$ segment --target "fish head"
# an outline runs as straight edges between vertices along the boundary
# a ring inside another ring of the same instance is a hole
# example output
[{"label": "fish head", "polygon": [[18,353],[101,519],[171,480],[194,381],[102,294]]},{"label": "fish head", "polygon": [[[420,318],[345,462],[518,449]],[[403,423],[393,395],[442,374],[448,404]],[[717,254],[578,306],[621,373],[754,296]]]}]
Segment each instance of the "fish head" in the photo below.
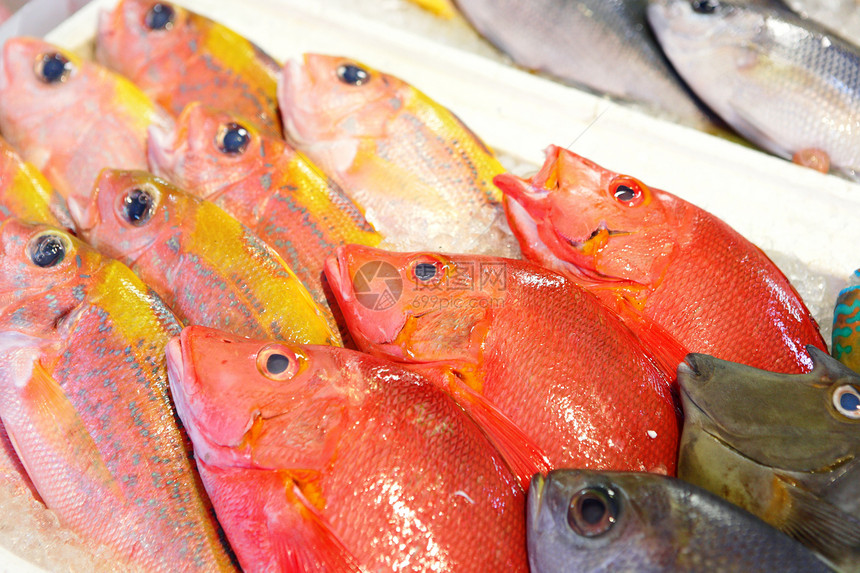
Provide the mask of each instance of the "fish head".
[{"label": "fish head", "polygon": [[[278,469],[284,467],[320,469],[332,454],[336,430],[346,422],[344,410],[351,402],[359,399],[362,370],[355,364],[347,364],[329,347],[307,347],[272,341],[255,341],[200,326],[189,326],[168,343],[166,352],[170,387],[177,411],[195,446],[195,454],[210,466]],[[356,353],[349,353],[349,359],[356,359]]]},{"label": "fish head", "polygon": [[158,238],[178,224],[176,213],[185,195],[167,182],[145,171],[107,169],[102,170],[96,181],[90,198],[86,201],[70,198],[69,207],[79,235],[91,244],[109,256],[123,260],[130,264],[155,243]]},{"label": "fish head", "polygon": [[107,262],[99,253],[66,231],[44,225],[27,223],[11,217],[0,224],[0,322],[17,330],[30,330],[38,327],[48,331],[61,327],[64,321],[84,299],[88,290]]},{"label": "fish head", "polygon": [[529,180],[523,180],[511,174],[501,174],[494,179],[495,184],[505,193],[509,223],[521,242],[524,252],[550,267],[604,280],[622,280],[642,284],[651,284],[659,280],[675,245],[675,232],[672,215],[672,201],[665,193],[650,188],[635,178],[610,171],[572,152],[552,145],[547,151],[547,158],[540,171]]},{"label": "fish head", "polygon": [[433,362],[441,360],[473,360],[484,337],[492,310],[505,302],[504,276],[496,276],[497,280],[484,280],[476,273],[494,271],[505,274],[504,259],[493,259],[493,269],[488,269],[490,257],[430,253],[396,253],[359,245],[348,245],[339,248],[334,256],[325,261],[325,274],[342,311],[350,331],[360,348],[370,353],[403,362]]},{"label": "fish head", "polygon": [[[385,137],[388,124],[391,118],[407,105],[414,90],[403,81],[348,58],[306,53],[301,60],[293,59],[284,65],[278,89],[278,94],[286,132],[299,148],[333,140]],[[352,163],[343,159],[338,165]]]},{"label": "fish head", "polygon": [[[559,571],[638,570],[643,564],[659,562],[659,553],[677,551],[665,540],[660,538],[652,525],[660,523],[673,508],[661,491],[642,491],[637,479],[633,476],[632,483],[623,483],[619,473],[567,469],[550,471],[546,477],[537,474],[532,480],[528,494],[526,518],[527,540],[531,570],[539,572]],[[639,499],[645,499],[648,507],[643,507],[638,503]],[[648,474],[641,474],[646,479],[660,479]]]},{"label": "fish head", "polygon": [[192,39],[188,34],[188,22],[191,17],[190,13],[182,7],[170,3],[151,0],[121,0],[112,11],[100,11],[97,30],[96,54],[98,61],[112,69],[124,71],[128,77],[137,77],[141,71],[152,62],[167,58],[176,51],[177,46]]},{"label": "fish head", "polygon": [[214,200],[224,188],[260,169],[267,160],[266,156],[271,155],[270,148],[276,146],[272,139],[261,135],[258,129],[251,123],[230,113],[214,109],[197,102],[187,105],[176,121],[175,127],[166,129],[157,125],[149,126],[148,155],[150,167],[155,173],[187,189],[194,189],[196,195],[204,199]]},{"label": "fish head", "polygon": [[[62,116],[71,113],[75,106],[86,105],[88,68],[86,64],[75,54],[39,39],[27,37],[15,37],[8,40],[3,47],[0,77],[0,98],[5,103],[0,110],[0,126],[6,138],[17,147],[31,136],[29,130],[50,129],[53,137],[61,137],[74,135],[65,131]],[[47,158],[28,157],[29,161],[41,169]]]},{"label": "fish head", "polygon": [[678,368],[678,377],[685,416],[682,444],[682,458],[686,448],[693,447],[699,438],[715,441],[724,449],[770,471],[800,472],[810,474],[838,473],[840,467],[855,460],[860,448],[860,376],[825,353],[811,346],[807,350],[813,362],[813,369],[809,373],[795,375],[769,372],[699,354],[690,354]]},{"label": "fish head", "polygon": [[[741,68],[754,64],[756,60],[754,44],[768,31],[767,9],[773,3],[764,1],[700,0],[649,0],[646,13],[650,26],[665,52],[674,65],[683,69],[686,80],[687,63],[702,63],[704,59],[714,60],[718,53],[732,54],[735,64]],[[707,70],[701,70],[695,75],[704,77],[709,75]],[[718,89],[718,85],[712,85],[711,89]],[[714,80],[720,76],[710,75]],[[757,4],[763,8],[758,10]]]}]

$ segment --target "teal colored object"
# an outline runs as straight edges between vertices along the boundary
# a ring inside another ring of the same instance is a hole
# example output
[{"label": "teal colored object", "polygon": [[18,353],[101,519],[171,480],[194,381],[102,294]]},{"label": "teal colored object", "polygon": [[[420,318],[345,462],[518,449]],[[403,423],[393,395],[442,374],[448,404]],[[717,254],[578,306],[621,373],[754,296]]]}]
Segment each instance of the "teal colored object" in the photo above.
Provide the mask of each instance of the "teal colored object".
[{"label": "teal colored object", "polygon": [[[860,283],[844,288],[839,294],[834,310],[834,317],[831,350],[832,356],[855,371],[860,372]],[[854,272],[855,281],[860,282],[860,269]]]}]

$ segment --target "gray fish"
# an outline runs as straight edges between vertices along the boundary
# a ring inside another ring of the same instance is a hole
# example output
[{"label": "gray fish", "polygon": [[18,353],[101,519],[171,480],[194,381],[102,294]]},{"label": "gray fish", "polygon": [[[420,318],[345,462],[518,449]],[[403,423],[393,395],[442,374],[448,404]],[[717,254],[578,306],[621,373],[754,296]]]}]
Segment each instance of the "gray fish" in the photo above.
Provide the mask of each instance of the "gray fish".
[{"label": "gray fish", "polygon": [[547,73],[564,81],[615,97],[640,103],[697,127],[708,126],[710,122],[668,64],[648,28],[645,13],[647,0],[587,0],[574,2],[569,0],[457,0],[457,6],[471,24],[489,41],[523,67]]},{"label": "gray fish", "polygon": [[528,496],[527,535],[531,573],[564,573],[602,571],[696,572],[709,571],[778,571],[782,573],[828,571],[827,567],[802,545],[743,510],[704,490],[677,479],[655,474],[598,472],[583,470],[555,470],[544,477],[537,475],[533,478]]},{"label": "gray fish", "polygon": [[827,558],[837,568],[848,571],[860,571],[860,380],[860,376],[825,353],[813,347],[806,347],[814,364],[812,372],[796,375],[773,373],[693,353],[679,366],[678,375],[685,418],[680,450],[678,476],[717,494],[744,508],[807,545]]},{"label": "gray fish", "polygon": [[856,43],[860,42],[860,0],[783,0],[784,4],[800,15],[815,21],[840,35],[847,40]]},{"label": "gray fish", "polygon": [[734,1],[714,0],[651,0],[648,7],[649,21],[668,58],[693,91],[733,128],[755,144],[777,155],[826,171],[831,167],[855,177],[860,169],[860,49],[783,8]]}]

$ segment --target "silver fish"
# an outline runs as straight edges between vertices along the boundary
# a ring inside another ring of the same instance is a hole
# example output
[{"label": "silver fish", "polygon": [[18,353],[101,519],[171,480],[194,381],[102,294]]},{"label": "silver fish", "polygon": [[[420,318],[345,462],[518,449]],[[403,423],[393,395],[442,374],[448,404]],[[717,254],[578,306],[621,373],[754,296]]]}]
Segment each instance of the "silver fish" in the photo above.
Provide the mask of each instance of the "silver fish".
[{"label": "silver fish", "polygon": [[585,470],[555,470],[544,478],[538,474],[532,480],[528,496],[527,535],[531,573],[563,573],[609,571],[683,572],[702,571],[770,571],[811,573],[830,570],[802,545],[743,510],[704,490],[677,479],[654,474],[598,472]]},{"label": "silver fish", "polygon": [[840,35],[847,40],[856,43],[860,42],[860,0],[783,0],[784,4],[800,15],[815,21]]},{"label": "silver fish", "polygon": [[562,0],[457,0],[457,6],[467,19],[488,41],[507,54],[520,66],[549,74],[567,82],[618,98],[641,103],[697,127],[708,126],[710,122],[667,63],[648,28],[645,13],[647,0],[591,0],[574,2]]},{"label": "silver fish", "polygon": [[647,17],[667,56],[687,83],[717,114],[742,135],[757,145],[777,155],[826,171],[829,166],[854,177],[860,169],[860,49],[783,8],[734,1],[712,0],[650,0]]},{"label": "silver fish", "polygon": [[679,477],[717,494],[753,513],[826,557],[828,561],[842,571],[860,571],[860,399],[860,376],[824,352],[807,346],[814,365],[812,372],[798,375],[773,373],[699,354],[690,354],[677,370],[685,418],[678,465]]}]

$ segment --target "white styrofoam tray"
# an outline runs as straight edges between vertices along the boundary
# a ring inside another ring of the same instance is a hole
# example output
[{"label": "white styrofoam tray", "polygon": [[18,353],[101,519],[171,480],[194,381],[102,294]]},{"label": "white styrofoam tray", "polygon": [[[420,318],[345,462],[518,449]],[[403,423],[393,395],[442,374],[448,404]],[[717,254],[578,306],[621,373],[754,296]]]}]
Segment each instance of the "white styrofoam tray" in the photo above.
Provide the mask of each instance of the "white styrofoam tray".
[{"label": "white styrofoam tray", "polygon": [[[670,191],[716,214],[770,254],[787,271],[804,297],[819,288],[826,292],[819,303],[810,307],[824,327],[829,324],[834,297],[860,262],[855,250],[860,243],[860,185],[830,175],[823,175],[757,151],[694,130],[663,121],[492,60],[345,10],[344,3],[331,0],[246,0],[240,3],[229,0],[178,0],[180,4],[226,24],[254,41],[280,61],[308,51],[346,55],[405,79],[452,110],[494,149],[536,167],[543,162],[543,149],[550,143],[568,147],[613,170],[628,173],[655,187]],[[70,16],[84,0],[34,0],[0,29],[0,42],[13,35],[41,35],[62,46],[75,49],[92,40],[99,10],[112,6],[117,0],[95,0]],[[0,553],[0,567],[8,570],[10,562]]]}]

